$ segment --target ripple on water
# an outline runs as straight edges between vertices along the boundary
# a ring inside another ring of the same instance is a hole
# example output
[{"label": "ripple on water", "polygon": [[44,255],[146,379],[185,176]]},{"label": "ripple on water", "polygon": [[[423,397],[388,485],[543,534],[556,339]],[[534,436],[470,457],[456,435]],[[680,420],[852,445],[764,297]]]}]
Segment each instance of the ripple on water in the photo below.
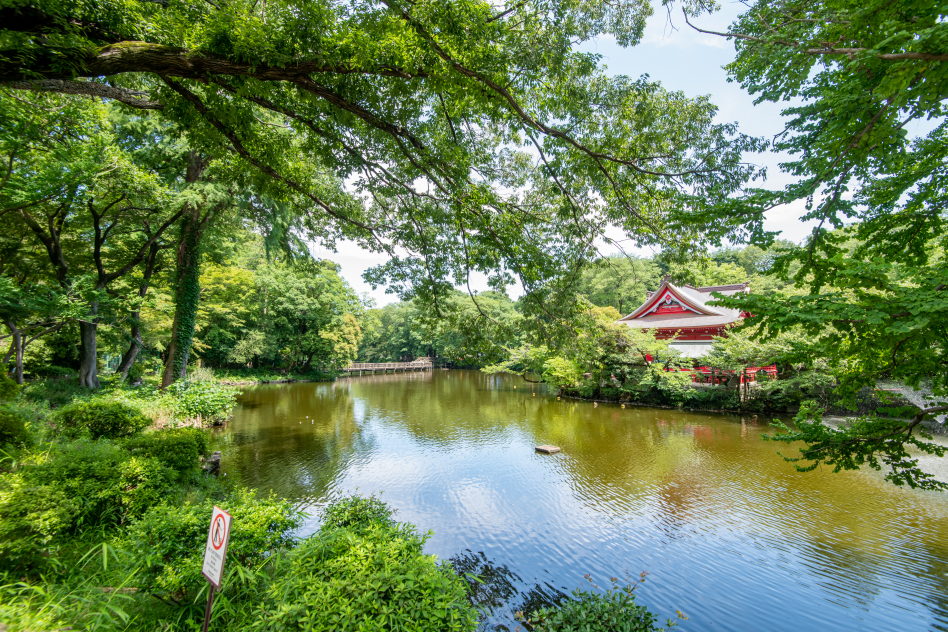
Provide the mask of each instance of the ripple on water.
[{"label": "ripple on water", "polygon": [[[503,624],[515,628],[511,612],[549,602],[583,583],[588,572],[603,586],[609,577],[651,572],[638,598],[664,616],[679,608],[689,615],[685,630],[923,630],[948,628],[948,503],[940,496],[897,489],[873,473],[798,473],[775,453],[781,447],[760,440],[765,426],[719,416],[561,401],[514,386],[509,377],[453,371],[419,375],[356,378],[331,385],[301,384],[250,390],[231,424],[214,436],[215,445],[225,450],[224,471],[263,491],[272,489],[311,512],[300,532],[305,535],[319,528],[318,509],[335,494],[375,492],[398,511],[397,518],[434,531],[426,550],[496,580],[487,625]],[[532,449],[543,442],[562,446],[560,455],[539,455]]]}]

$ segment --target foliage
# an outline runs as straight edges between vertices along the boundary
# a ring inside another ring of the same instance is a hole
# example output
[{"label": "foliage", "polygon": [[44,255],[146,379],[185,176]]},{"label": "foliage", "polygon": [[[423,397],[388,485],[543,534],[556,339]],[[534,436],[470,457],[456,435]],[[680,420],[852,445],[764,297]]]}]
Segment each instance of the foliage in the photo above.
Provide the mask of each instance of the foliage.
[{"label": "foliage", "polygon": [[[859,393],[885,377],[916,386],[931,381],[928,412],[941,412],[948,403],[948,373],[945,369],[948,292],[945,257],[948,240],[944,197],[948,147],[946,123],[948,8],[925,1],[891,3],[881,0],[853,3],[837,1],[756,0],[725,35],[734,38],[738,57],[727,67],[731,76],[761,101],[790,102],[784,131],[775,137],[774,149],[791,155],[781,167],[794,179],[783,191],[755,191],[749,200],[757,211],[800,200],[807,205],[801,221],[812,221],[815,227],[808,241],[775,257],[771,269],[794,283],[777,294],[732,296],[720,302],[755,315],[747,322],[769,338],[796,329],[812,340],[802,351],[817,347],[839,380],[838,392],[849,406],[854,406]],[[879,457],[901,464],[904,433],[887,427],[888,421],[861,419],[848,432],[844,442],[859,443],[858,432],[867,432],[865,444],[880,448]],[[814,430],[798,437],[812,441],[817,455],[835,443]],[[840,452],[839,462],[854,465],[872,462]],[[889,443],[878,441],[881,432],[895,438]],[[914,139],[908,130],[920,130]]]},{"label": "foliage", "polygon": [[56,423],[64,432],[74,435],[88,433],[93,439],[106,438],[112,439],[130,436],[139,432],[150,425],[151,421],[136,409],[123,403],[106,401],[78,401],[59,408],[56,415]]},{"label": "foliage", "polygon": [[739,283],[748,281],[748,276],[744,268],[733,263],[712,261],[698,259],[687,264],[674,262],[669,267],[669,273],[674,283],[681,285],[688,284],[694,287],[706,287]]},{"label": "foliage", "polygon": [[135,362],[129,369],[126,378],[129,382],[134,382],[140,379],[144,376],[144,365],[140,362]]},{"label": "foliage", "polygon": [[37,366],[31,370],[31,373],[42,378],[60,378],[71,377],[75,375],[76,370],[60,366],[48,365],[43,366]]},{"label": "foliage", "polygon": [[[9,582],[0,586],[0,625],[5,625],[8,632],[34,632],[38,630],[57,630],[80,629],[92,631],[128,629],[131,617],[127,611],[134,600],[120,585],[119,590],[103,591],[102,583],[111,579],[106,572],[89,572],[90,560],[87,554],[81,562],[85,572],[81,581],[74,583],[30,582],[12,573],[0,576],[0,581]],[[107,545],[97,549],[106,551],[106,559],[116,553]]]},{"label": "foliage", "polygon": [[577,359],[554,356],[546,361],[543,366],[543,379],[555,387],[560,388],[576,386],[582,382],[584,370]]},{"label": "foliage", "polygon": [[34,456],[34,461],[26,464],[21,471],[27,480],[54,490],[61,490],[77,503],[77,518],[79,526],[118,524],[142,510],[147,500],[159,502],[168,490],[172,474],[156,460],[136,458],[131,464],[128,452],[108,440],[94,441],[84,438],[69,443],[52,445],[45,454]]},{"label": "foliage", "polygon": [[118,469],[118,496],[121,509],[121,521],[142,515],[146,510],[161,503],[174,489],[173,483],[177,473],[165,466],[159,459],[143,456],[133,456],[121,463]]},{"label": "foliage", "polygon": [[373,496],[354,495],[334,500],[327,505],[322,512],[323,522],[322,530],[347,529],[354,532],[363,532],[373,525],[393,526],[392,511],[384,502]]},{"label": "foliage", "polygon": [[70,403],[77,399],[82,399],[88,394],[87,390],[80,387],[77,377],[70,378],[39,380],[25,385],[22,391],[22,400],[38,403],[46,403],[53,408],[58,408]]},{"label": "foliage", "polygon": [[524,344],[519,347],[507,350],[506,358],[494,364],[486,366],[481,370],[488,374],[499,373],[509,373],[520,375],[529,381],[534,377],[541,379],[547,368],[547,363],[554,358],[553,351],[545,345],[536,345]]},{"label": "foliage", "polygon": [[4,372],[0,371],[0,402],[5,402],[14,400],[19,392],[20,386],[6,375]]},{"label": "foliage", "polygon": [[312,370],[304,372],[292,372],[281,369],[267,368],[251,368],[249,369],[215,369],[217,379],[226,382],[272,382],[289,380],[316,381],[331,381],[337,376],[338,372]]},{"label": "foliage", "polygon": [[[650,632],[677,627],[677,620],[668,620],[666,629],[657,626],[657,617],[644,606],[635,603],[634,591],[648,574],[643,572],[638,580],[620,587],[617,578],[610,578],[612,587],[600,592],[594,584],[592,589],[579,588],[573,591],[571,599],[565,599],[557,607],[544,607],[527,615],[518,612],[518,617],[532,630],[539,632]],[[679,610],[678,619],[688,619]],[[592,585],[592,580],[588,574],[586,578]]]},{"label": "foliage", "polygon": [[221,500],[210,498],[197,502],[190,502],[178,505],[162,504],[152,508],[128,528],[127,547],[135,552],[142,567],[136,580],[141,589],[149,593],[182,601],[194,596],[206,585],[201,570],[209,520],[215,502],[233,516],[232,530],[228,547],[228,565],[250,567],[263,562],[268,556],[294,543],[291,532],[300,525],[301,517],[289,502],[274,499],[258,500],[252,490],[238,489]]},{"label": "foliage", "polygon": [[[732,205],[731,196],[761,172],[743,161],[742,153],[762,149],[765,142],[739,134],[735,125],[714,123],[717,111],[707,98],[689,98],[644,77],[610,76],[597,55],[581,52],[579,45],[602,35],[615,36],[622,46],[637,44],[654,6],[646,0],[584,3],[530,1],[500,13],[489,1],[467,0],[448,11],[440,3],[359,5],[340,13],[334,7],[286,1],[186,7],[172,3],[108,8],[50,1],[32,10],[44,26],[42,38],[16,20],[4,24],[11,51],[0,68],[1,79],[16,82],[16,90],[66,90],[113,99],[177,126],[189,147],[216,160],[233,161],[234,188],[262,192],[242,204],[255,209],[267,195],[274,208],[306,208],[302,228],[329,246],[346,237],[392,257],[367,276],[372,283],[385,283],[402,296],[437,308],[474,273],[487,274],[491,289],[499,292],[518,279],[529,295],[524,314],[571,309],[570,279],[591,255],[590,244],[610,229],[622,231],[643,247],[672,240],[692,248],[698,235],[740,238],[761,228],[741,215],[711,224],[702,215],[716,203]],[[185,58],[194,69],[213,59],[213,73],[172,73]],[[703,5],[688,1],[688,12],[700,14]]]},{"label": "foliage", "polygon": [[36,563],[39,556],[53,541],[55,537],[70,527],[80,512],[80,503],[67,491],[55,485],[43,485],[29,479],[21,474],[5,474],[0,477],[0,570]]},{"label": "foliage", "polygon": [[434,347],[432,334],[425,325],[421,309],[414,302],[400,302],[387,305],[381,308],[368,310],[366,314],[366,332],[359,350],[359,360],[370,362],[404,361],[431,355],[441,355]]},{"label": "foliage", "polygon": [[623,397],[627,399],[641,391],[660,390],[680,405],[684,382],[690,380],[690,373],[680,373],[677,369],[691,366],[669,347],[670,340],[658,340],[650,332],[632,329],[618,322],[619,312],[613,307],[599,308],[585,303],[586,311],[578,315],[573,325],[574,335],[569,344],[563,344],[554,351],[543,347],[522,346],[508,351],[508,360],[484,368],[485,372],[509,372],[526,375],[542,366],[541,378],[565,392],[586,397]]},{"label": "foliage", "polygon": [[317,534],[302,542],[288,558],[287,565],[267,592],[267,598],[250,630],[334,629],[341,632],[371,629],[430,630],[475,630],[477,623],[477,613],[467,600],[464,582],[445,564],[436,563],[433,556],[425,555],[422,548],[427,537],[420,537],[412,525],[395,523],[381,502],[373,498],[357,498],[335,502],[327,510],[327,519]]},{"label": "foliage", "polygon": [[4,404],[0,403],[0,446],[7,445],[22,447],[30,442],[30,437],[27,426],[29,418],[25,411],[20,407],[8,404]]},{"label": "foliage", "polygon": [[160,429],[131,439],[124,443],[124,447],[134,455],[153,458],[174,472],[180,477],[194,471],[197,467],[201,456],[205,456],[209,450],[207,433],[197,428]]},{"label": "foliage", "polygon": [[360,329],[352,314],[361,312],[361,302],[348,285],[338,275],[339,267],[327,261],[313,263],[304,261],[293,265],[273,265],[260,268],[256,275],[259,292],[264,295],[266,308],[259,317],[260,327],[267,337],[260,356],[266,359],[282,359],[291,371],[296,368],[303,370],[317,360],[319,364],[331,368],[346,366],[355,358],[361,336]]},{"label": "foliage", "polygon": [[661,272],[656,262],[650,259],[638,258],[617,255],[598,259],[585,266],[576,290],[593,304],[601,307],[610,306],[614,307],[622,314],[627,314],[645,300],[646,292],[658,289],[661,281]]},{"label": "foliage", "polygon": [[30,340],[77,323],[80,340],[78,362],[80,384],[86,388],[99,388],[96,353],[98,324],[118,324],[139,301],[136,293],[121,291],[117,284],[143,263],[151,250],[161,248],[163,236],[180,214],[160,179],[123,147],[124,132],[109,103],[48,95],[34,95],[34,101],[18,99],[5,92],[0,98],[3,102],[5,134],[0,135],[0,153],[8,167],[0,191],[0,203],[6,211],[0,218],[4,231],[20,237],[11,243],[10,259],[0,282],[15,279],[18,291],[28,299],[18,301],[19,314],[1,307],[8,329],[17,321]]},{"label": "foliage", "polygon": [[864,465],[880,471],[884,464],[888,469],[885,478],[895,484],[932,490],[948,490],[948,484],[921,470],[918,464],[918,455],[910,453],[909,448],[921,453],[943,457],[948,451],[948,446],[932,442],[932,435],[920,425],[926,415],[918,412],[909,422],[903,419],[865,416],[849,420],[845,425],[836,428],[826,425],[822,419],[822,410],[809,401],[794,419],[796,428],[792,430],[785,424],[775,420],[774,425],[786,432],[764,437],[786,443],[803,442],[799,456],[783,457],[788,461],[796,464],[802,461],[810,462],[795,466],[801,472],[812,471],[824,463],[833,467],[834,472],[857,469]]},{"label": "foliage", "polygon": [[197,382],[179,381],[171,386],[170,390],[174,398],[174,409],[177,417],[184,419],[195,419],[199,417],[206,423],[221,423],[227,419],[236,403],[236,399],[239,389],[212,381],[201,381]]}]

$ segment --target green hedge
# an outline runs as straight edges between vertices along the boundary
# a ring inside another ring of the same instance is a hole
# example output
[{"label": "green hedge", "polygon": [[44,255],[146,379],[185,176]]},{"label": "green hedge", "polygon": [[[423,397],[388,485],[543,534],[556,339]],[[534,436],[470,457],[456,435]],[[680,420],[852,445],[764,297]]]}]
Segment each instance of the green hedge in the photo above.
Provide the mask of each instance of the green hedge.
[{"label": "green hedge", "polygon": [[[228,547],[228,569],[235,566],[252,567],[294,542],[292,533],[301,523],[301,515],[289,502],[273,499],[259,500],[251,490],[241,489],[226,497],[176,505],[162,504],[151,509],[129,527],[125,549],[136,551],[136,559],[141,568],[135,584],[146,592],[181,602],[193,599],[207,584],[201,573],[205,545],[213,506],[218,504],[233,516],[232,531]],[[236,597],[231,590],[230,599]]]},{"label": "green hedge", "polygon": [[0,402],[4,402],[11,401],[15,399],[20,389],[20,386],[6,375],[1,369],[0,372]]},{"label": "green hedge", "polygon": [[45,485],[18,474],[7,474],[0,477],[0,569],[11,569],[30,566],[36,563],[57,535],[69,528],[80,511],[79,504],[64,490],[54,485]]},{"label": "green hedge", "polygon": [[197,428],[181,428],[155,431],[127,440],[124,445],[134,455],[154,458],[173,471],[180,477],[196,470],[201,456],[207,455],[209,450],[208,437],[206,432]]},{"label": "green hedge", "polygon": [[127,437],[138,433],[151,424],[151,420],[136,409],[122,403],[107,401],[79,401],[66,405],[59,409],[56,415],[56,423],[67,435],[76,436],[88,433],[94,439],[106,438],[111,439]]}]

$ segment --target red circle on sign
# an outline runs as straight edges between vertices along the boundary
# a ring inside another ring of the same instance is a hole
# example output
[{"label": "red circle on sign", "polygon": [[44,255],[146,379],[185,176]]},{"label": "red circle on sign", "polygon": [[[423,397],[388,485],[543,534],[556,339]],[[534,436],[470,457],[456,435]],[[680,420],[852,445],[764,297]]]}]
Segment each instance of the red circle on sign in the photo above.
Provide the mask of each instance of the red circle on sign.
[{"label": "red circle on sign", "polygon": [[224,544],[226,532],[226,524],[223,519],[223,515],[219,514],[214,519],[211,530],[211,542],[214,549],[219,550]]}]

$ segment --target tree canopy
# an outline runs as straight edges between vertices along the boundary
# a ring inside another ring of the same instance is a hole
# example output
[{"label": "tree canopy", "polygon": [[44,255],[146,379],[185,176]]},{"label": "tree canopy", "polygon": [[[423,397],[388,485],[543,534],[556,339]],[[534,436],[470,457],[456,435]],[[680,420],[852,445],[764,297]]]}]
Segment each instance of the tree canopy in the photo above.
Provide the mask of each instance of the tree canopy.
[{"label": "tree canopy", "polygon": [[[637,44],[653,6],[642,0],[586,3],[531,1],[502,6],[479,0],[447,4],[436,2],[251,2],[205,3],[118,1],[91,4],[46,0],[28,5],[9,3],[3,10],[1,81],[19,90],[48,90],[106,97],[174,121],[196,151],[238,156],[272,186],[271,195],[308,206],[310,228],[330,244],[342,236],[393,256],[369,278],[434,304],[475,271],[485,273],[498,290],[515,279],[550,308],[550,280],[576,270],[578,263],[593,256],[593,241],[608,226],[617,226],[643,245],[674,238],[686,248],[702,238],[736,237],[759,231],[759,220],[736,214],[731,220],[708,224],[706,213],[760,173],[742,160],[742,152],[763,148],[763,141],[740,134],[734,125],[714,123],[715,107],[705,97],[689,98],[646,78],[607,77],[597,55],[577,52],[575,44],[608,33],[624,46]],[[685,4],[690,14],[700,13],[699,4]]]},{"label": "tree canopy", "polygon": [[948,96],[948,8],[924,1],[850,3],[837,1],[757,0],[723,35],[736,41],[737,57],[728,67],[730,77],[762,101],[789,101],[785,130],[775,138],[774,148],[791,154],[782,169],[796,178],[782,191],[756,191],[750,198],[762,209],[802,199],[807,202],[803,221],[812,220],[816,226],[806,243],[774,259],[774,270],[792,278],[795,288],[782,294],[736,296],[721,301],[755,315],[747,323],[766,337],[801,330],[821,349],[840,373],[839,391],[852,400],[862,387],[874,387],[880,378],[890,378],[930,390],[931,396],[910,423],[873,419],[837,431],[805,421],[786,439],[806,441],[805,458],[845,468],[879,464],[878,454],[891,468],[894,483],[938,487],[905,451],[905,445],[938,454],[938,446],[915,438],[926,415],[948,411],[948,269],[945,265],[946,239],[945,177],[948,170],[946,103]]}]

